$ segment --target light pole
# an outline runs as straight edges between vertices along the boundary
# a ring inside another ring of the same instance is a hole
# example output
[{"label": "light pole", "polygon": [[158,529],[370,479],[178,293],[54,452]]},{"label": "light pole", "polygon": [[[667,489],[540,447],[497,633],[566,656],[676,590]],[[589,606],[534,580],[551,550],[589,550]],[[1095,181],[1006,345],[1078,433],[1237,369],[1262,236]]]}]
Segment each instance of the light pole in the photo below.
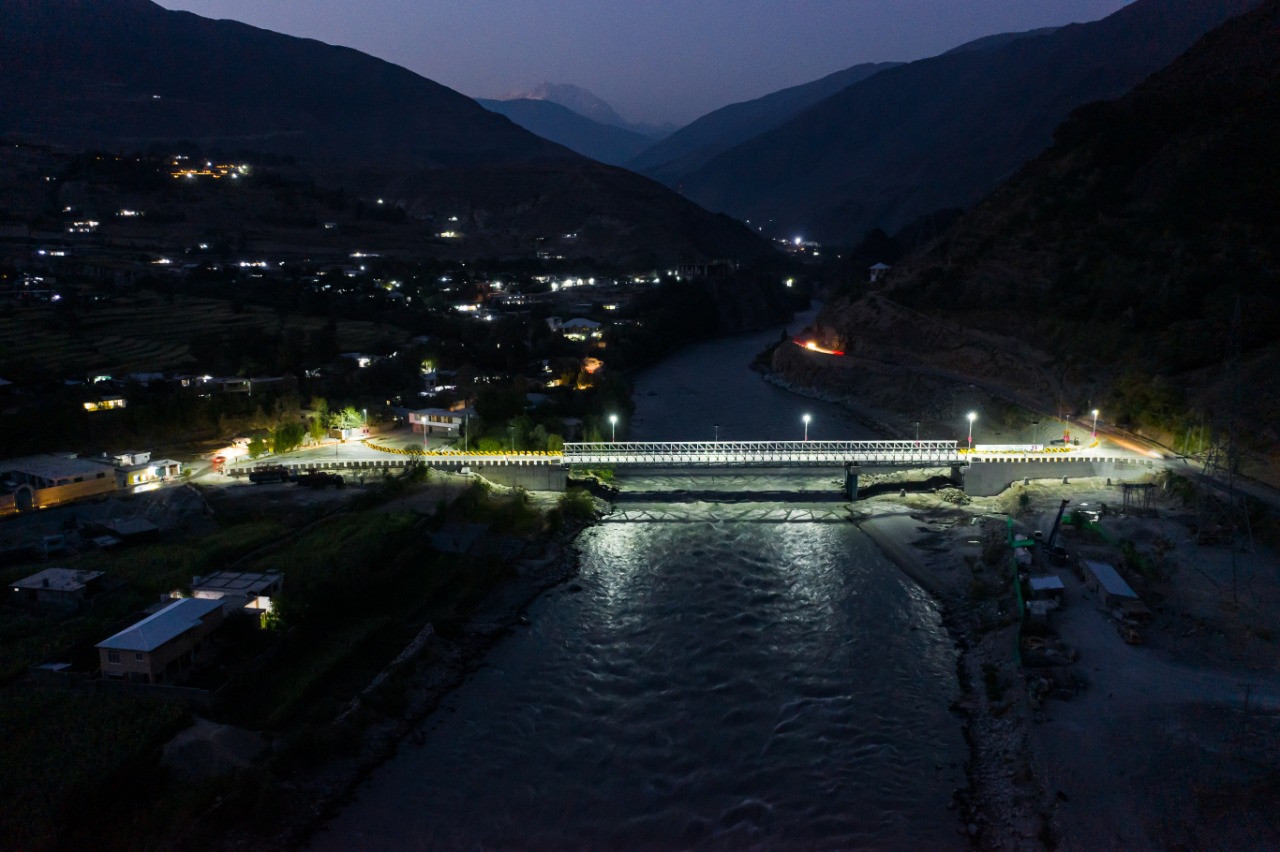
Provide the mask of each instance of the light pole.
[{"label": "light pole", "polygon": [[977,416],[976,412],[968,412],[967,418],[969,423],[968,444],[971,451],[973,447],[973,438],[972,434],[973,424]]},{"label": "light pole", "polygon": [[914,424],[915,426],[915,438],[917,445],[919,442],[919,431],[920,421],[916,420]]},{"label": "light pole", "polygon": [[464,412],[463,436],[464,438],[464,452],[468,452],[469,448],[468,444],[469,440],[469,425],[468,414]]},{"label": "light pole", "polygon": [[802,416],[802,420],[804,425],[804,441],[807,442],[808,440],[808,427],[811,420],[811,415],[807,413]]},{"label": "light pole", "polygon": [[715,434],[715,441],[718,442],[719,440],[719,423],[714,424]]},{"label": "light pole", "polygon": [[1099,413],[1099,409],[1093,409],[1092,412],[1093,419],[1092,430],[1092,437],[1096,439],[1097,435],[1097,421]]},{"label": "light pole", "polygon": [[516,449],[515,442],[515,428],[514,424],[509,426],[509,431],[511,442],[511,451],[514,455]]},{"label": "light pole", "polygon": [[611,426],[611,443],[616,443],[616,426],[618,418],[616,414],[610,414],[609,419]]}]

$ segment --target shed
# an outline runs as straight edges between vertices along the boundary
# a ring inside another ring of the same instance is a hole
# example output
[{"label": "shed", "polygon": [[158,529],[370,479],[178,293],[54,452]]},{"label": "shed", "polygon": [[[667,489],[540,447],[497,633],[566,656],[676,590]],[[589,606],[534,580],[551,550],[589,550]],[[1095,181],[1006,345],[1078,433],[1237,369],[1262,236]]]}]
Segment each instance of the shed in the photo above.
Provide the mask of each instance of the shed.
[{"label": "shed", "polygon": [[1032,598],[1039,600],[1061,600],[1065,590],[1064,583],[1058,575],[1048,575],[1046,576],[1034,576],[1029,578],[1028,583]]},{"label": "shed", "polygon": [[1086,576],[1086,582],[1090,589],[1097,593],[1105,605],[1109,608],[1123,605],[1127,601],[1137,601],[1139,597],[1110,564],[1092,560],[1081,560]]}]

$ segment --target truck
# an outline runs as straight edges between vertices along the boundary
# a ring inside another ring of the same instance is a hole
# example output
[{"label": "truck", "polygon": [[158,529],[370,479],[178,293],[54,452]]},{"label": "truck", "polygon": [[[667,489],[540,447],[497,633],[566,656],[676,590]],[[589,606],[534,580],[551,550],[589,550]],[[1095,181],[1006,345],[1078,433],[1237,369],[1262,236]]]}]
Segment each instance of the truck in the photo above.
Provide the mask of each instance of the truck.
[{"label": "truck", "polygon": [[285,483],[291,479],[289,471],[282,467],[278,466],[253,469],[249,474],[249,479],[252,483],[257,484]]}]

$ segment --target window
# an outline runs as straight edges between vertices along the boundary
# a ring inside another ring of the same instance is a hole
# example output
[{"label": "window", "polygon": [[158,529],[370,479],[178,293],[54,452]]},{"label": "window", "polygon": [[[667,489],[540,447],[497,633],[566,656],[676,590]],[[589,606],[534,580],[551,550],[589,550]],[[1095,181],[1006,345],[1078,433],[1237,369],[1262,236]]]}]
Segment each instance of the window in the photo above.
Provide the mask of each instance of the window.
[{"label": "window", "polygon": [[135,661],[140,662],[144,661],[144,655],[140,652],[135,652],[134,657]]},{"label": "window", "polygon": [[119,650],[107,650],[107,656],[108,662],[112,664],[120,664],[121,660]]}]

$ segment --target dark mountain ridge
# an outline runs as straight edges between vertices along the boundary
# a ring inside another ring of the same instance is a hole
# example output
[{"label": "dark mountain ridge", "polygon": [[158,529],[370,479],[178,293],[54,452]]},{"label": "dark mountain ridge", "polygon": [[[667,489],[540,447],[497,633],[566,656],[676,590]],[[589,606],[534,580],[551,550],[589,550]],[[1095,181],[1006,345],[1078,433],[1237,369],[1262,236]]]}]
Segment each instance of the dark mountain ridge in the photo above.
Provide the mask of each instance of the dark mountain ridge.
[{"label": "dark mountain ridge", "polygon": [[705,115],[639,154],[626,166],[669,184],[677,183],[680,176],[694,170],[721,151],[773,128],[812,105],[850,85],[901,63],[885,62],[859,64],[805,84],[788,88],[748,101],[728,105]]},{"label": "dark mountain ridge", "polygon": [[[1280,169],[1276,168],[1275,139],[1280,137],[1280,0],[1270,2],[1208,34],[1183,56],[1121,99],[1082,106],[1057,130],[1054,145],[959,221],[948,233],[895,268],[884,291],[852,293],[829,304],[820,318],[825,333],[848,343],[850,349],[922,363],[1038,396],[1047,408],[1101,403],[1110,421],[1130,424],[1177,445],[1189,428],[1220,421],[1239,392],[1239,415],[1256,447],[1280,460],[1280,207]],[[1237,346],[1241,359],[1233,372],[1223,366]]]},{"label": "dark mountain ridge", "polygon": [[548,100],[526,99],[499,100],[477,99],[478,103],[486,109],[504,116],[525,129],[543,138],[564,146],[586,157],[612,165],[622,165],[653,143],[652,139],[614,125],[602,123],[583,116],[568,108]]},{"label": "dark mountain ridge", "polygon": [[[591,162],[561,146],[535,136],[463,95],[399,67],[350,49],[164,9],[146,0],[0,0],[0,135],[70,147],[131,151],[189,139],[208,151],[252,151],[293,156],[325,182],[379,197],[397,188],[459,183],[445,172],[464,168],[475,182],[471,195],[490,206],[471,204],[465,185],[449,204],[413,195],[392,195],[388,200],[441,222],[455,214],[475,223],[466,243],[499,253],[520,252],[536,235],[598,230],[581,203],[553,211],[537,201],[551,193],[576,198],[597,192],[589,207],[617,226],[615,234],[647,235],[644,243],[610,237],[609,246],[624,255],[678,259],[684,255],[762,257],[773,251],[744,228],[705,212],[641,176]],[[566,255],[596,256],[604,249],[585,239],[565,248]],[[509,180],[526,167],[539,181]],[[634,221],[634,215],[656,216],[656,221]],[[505,181],[508,187],[484,185],[487,180]]]},{"label": "dark mountain ridge", "polygon": [[1051,141],[1053,128],[1077,105],[1121,94],[1173,59],[1211,28],[1258,5],[1258,0],[1138,0],[1101,21],[1068,26],[994,47],[946,54],[884,71],[840,91],[782,125],[726,151],[680,181],[683,192],[705,206],[755,220],[774,219],[785,232],[803,233],[826,242],[853,244],[876,225],[890,231],[931,210],[971,206]]}]

